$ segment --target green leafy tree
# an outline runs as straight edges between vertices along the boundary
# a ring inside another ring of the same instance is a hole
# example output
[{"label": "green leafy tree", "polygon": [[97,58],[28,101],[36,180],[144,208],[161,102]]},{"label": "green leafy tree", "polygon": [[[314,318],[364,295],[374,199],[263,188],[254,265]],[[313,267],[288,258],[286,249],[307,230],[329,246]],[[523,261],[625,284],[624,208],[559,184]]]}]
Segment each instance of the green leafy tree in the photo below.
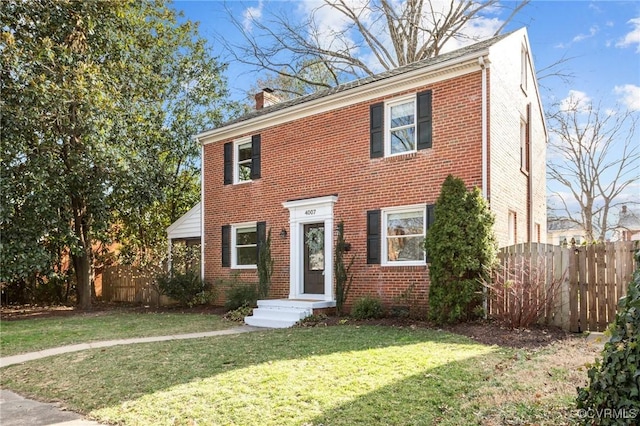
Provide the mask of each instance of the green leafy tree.
[{"label": "green leafy tree", "polygon": [[[115,223],[140,246],[149,244],[148,229],[165,224],[156,216],[163,211],[163,218],[177,217],[184,205],[193,203],[193,189],[185,199],[167,203],[172,193],[181,193],[181,185],[193,188],[194,162],[191,129],[219,118],[202,112],[207,108],[220,109],[225,85],[220,75],[222,70],[208,54],[194,24],[180,18],[161,1],[138,2],[132,0],[115,2],[52,0],[28,1],[4,1],[1,8],[2,76],[2,205],[0,224],[2,236],[0,281],[10,282],[49,273],[63,250],[69,253],[74,272],[80,308],[89,308],[91,304],[92,246],[96,240],[106,240]],[[194,120],[191,110],[203,115]]]},{"label": "green leafy tree", "polygon": [[435,206],[435,220],[428,230],[425,246],[430,262],[429,317],[437,323],[449,323],[472,319],[478,314],[478,308],[482,301],[482,279],[488,279],[487,272],[495,262],[497,246],[493,232],[494,218],[480,192],[477,188],[468,192],[462,179],[449,175],[443,183],[440,195]]}]

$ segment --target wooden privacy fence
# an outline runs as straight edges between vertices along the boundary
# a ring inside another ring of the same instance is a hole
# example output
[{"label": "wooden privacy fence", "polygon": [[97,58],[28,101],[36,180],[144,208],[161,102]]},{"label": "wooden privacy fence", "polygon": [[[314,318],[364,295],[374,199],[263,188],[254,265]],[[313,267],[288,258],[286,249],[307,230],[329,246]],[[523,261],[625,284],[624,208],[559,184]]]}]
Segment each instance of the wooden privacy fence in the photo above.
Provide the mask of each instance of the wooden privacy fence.
[{"label": "wooden privacy fence", "polygon": [[519,244],[501,249],[498,256],[504,274],[511,270],[508,279],[512,280],[519,275],[522,280],[536,280],[539,285],[535,286],[531,294],[523,301],[511,292],[506,291],[498,297],[490,297],[489,314],[501,316],[507,311],[519,308],[526,308],[539,301],[552,291],[554,295],[553,303],[544,309],[543,318],[546,322],[573,332],[594,331],[604,331],[609,323],[615,319],[619,299],[625,295],[635,268],[634,252],[637,248],[637,242],[602,243],[584,246],[564,247],[538,243]]},{"label": "wooden privacy fence", "polygon": [[102,294],[103,300],[111,302],[121,302],[140,303],[159,306],[170,304],[172,300],[164,296],[159,296],[153,287],[156,276],[163,272],[162,268],[156,268],[148,267],[144,268],[128,265],[114,265],[105,267],[102,280]]}]

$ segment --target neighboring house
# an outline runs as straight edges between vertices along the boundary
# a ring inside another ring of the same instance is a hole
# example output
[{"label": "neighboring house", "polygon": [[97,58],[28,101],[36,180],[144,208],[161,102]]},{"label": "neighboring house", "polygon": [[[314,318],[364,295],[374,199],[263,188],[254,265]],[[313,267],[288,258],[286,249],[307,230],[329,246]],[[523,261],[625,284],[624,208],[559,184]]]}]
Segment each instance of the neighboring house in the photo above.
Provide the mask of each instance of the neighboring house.
[{"label": "neighboring house", "polygon": [[257,282],[256,262],[268,229],[272,232],[271,249],[275,264],[269,300],[261,302],[253,317],[247,317],[247,324],[286,327],[315,309],[335,306],[333,252],[338,222],[344,222],[344,235],[351,248],[348,256],[355,256],[352,287],[347,304],[365,295],[379,296],[386,305],[398,305],[407,294],[426,307],[429,281],[428,267],[422,245],[433,216],[433,206],[448,173],[462,178],[469,188],[480,187],[496,217],[495,233],[501,247],[518,242],[546,240],[545,158],[547,137],[526,29],[521,29],[474,45],[290,101],[264,106],[274,101],[268,90],[256,97],[258,110],[196,136],[202,145],[202,183],[203,277],[212,281],[238,274],[241,281]]},{"label": "neighboring house", "polygon": [[579,245],[586,241],[586,232],[583,226],[567,218],[560,218],[553,220],[549,219],[548,224],[547,239],[547,243],[555,245]]},{"label": "neighboring house", "polygon": [[625,205],[623,205],[619,214],[619,219],[614,232],[617,239],[621,241],[640,241],[640,212],[630,209]]}]

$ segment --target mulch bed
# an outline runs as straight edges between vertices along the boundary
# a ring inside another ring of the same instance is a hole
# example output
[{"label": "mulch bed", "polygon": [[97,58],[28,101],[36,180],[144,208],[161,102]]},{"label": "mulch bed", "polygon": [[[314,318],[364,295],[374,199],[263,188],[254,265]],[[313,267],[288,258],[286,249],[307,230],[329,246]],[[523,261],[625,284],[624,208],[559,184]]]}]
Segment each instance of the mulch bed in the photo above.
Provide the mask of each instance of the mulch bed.
[{"label": "mulch bed", "polygon": [[[529,349],[539,348],[574,335],[557,327],[549,327],[536,325],[525,329],[512,329],[497,321],[481,321],[438,327],[428,322],[415,320],[408,318],[386,318],[371,320],[356,320],[347,317],[343,318],[334,316],[321,316],[311,318],[298,326],[307,327],[336,326],[341,324],[362,325],[376,325],[392,327],[427,328],[440,329],[467,336],[482,344]],[[45,307],[25,305],[21,306],[1,306],[0,311],[0,320],[17,320],[33,318],[43,318],[77,316],[99,316],[115,311],[137,313],[187,313],[224,315],[225,311],[223,307],[205,306],[199,306],[191,308],[177,307],[156,307],[131,304],[95,303],[91,310],[80,310],[71,306],[53,306]]]}]

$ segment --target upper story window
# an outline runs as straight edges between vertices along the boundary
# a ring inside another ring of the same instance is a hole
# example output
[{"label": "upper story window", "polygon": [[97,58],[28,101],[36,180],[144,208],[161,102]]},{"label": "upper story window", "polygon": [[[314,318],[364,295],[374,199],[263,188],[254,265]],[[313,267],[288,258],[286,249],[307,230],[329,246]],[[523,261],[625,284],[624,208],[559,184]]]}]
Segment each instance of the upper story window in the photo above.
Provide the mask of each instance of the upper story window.
[{"label": "upper story window", "polygon": [[527,50],[525,46],[522,46],[521,51],[521,88],[526,92],[528,84],[528,79],[529,55]]},{"label": "upper story window", "polygon": [[250,137],[240,139],[233,142],[224,143],[224,185],[237,184],[251,181],[261,177],[261,135],[257,134]]},{"label": "upper story window", "polygon": [[432,91],[428,90],[413,95],[375,104],[370,106],[370,157],[373,158],[394,156],[426,149],[432,147]]},{"label": "upper story window", "polygon": [[526,111],[526,117],[521,117],[520,124],[520,164],[521,170],[525,173],[529,173],[531,153],[530,142],[530,104],[527,104]]},{"label": "upper story window", "polygon": [[235,142],[235,156],[236,160],[234,162],[234,183],[239,183],[249,181],[251,180],[252,162],[252,143],[250,138]]},{"label": "upper story window", "polygon": [[388,120],[386,124],[385,139],[385,152],[387,156],[391,156],[416,151],[416,100],[414,95],[410,98],[392,102],[385,105],[386,113]]}]

